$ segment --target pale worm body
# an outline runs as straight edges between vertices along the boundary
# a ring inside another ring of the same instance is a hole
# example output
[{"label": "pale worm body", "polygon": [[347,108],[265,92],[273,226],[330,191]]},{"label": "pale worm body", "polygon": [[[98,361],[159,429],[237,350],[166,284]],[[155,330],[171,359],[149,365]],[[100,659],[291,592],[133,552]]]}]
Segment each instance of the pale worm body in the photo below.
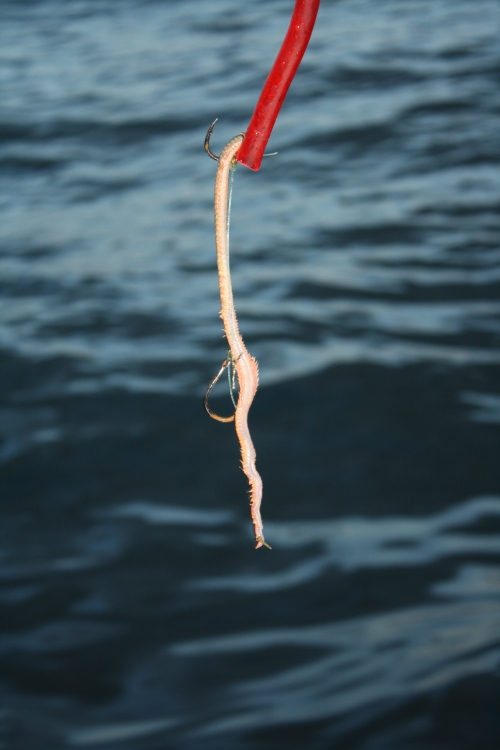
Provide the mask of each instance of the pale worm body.
[{"label": "pale worm body", "polygon": [[234,305],[229,263],[229,249],[227,225],[228,221],[228,189],[229,177],[234,157],[243,142],[244,135],[238,135],[227,144],[218,159],[218,166],[215,182],[215,194],[214,198],[216,247],[221,306],[221,317],[236,371],[239,387],[239,395],[234,420],[241,451],[242,468],[249,481],[250,487],[250,508],[257,548],[267,544],[264,539],[260,509],[262,497],[262,480],[256,468],[256,454],[248,426],[248,413],[258,386],[258,362],[248,353],[240,333]]}]

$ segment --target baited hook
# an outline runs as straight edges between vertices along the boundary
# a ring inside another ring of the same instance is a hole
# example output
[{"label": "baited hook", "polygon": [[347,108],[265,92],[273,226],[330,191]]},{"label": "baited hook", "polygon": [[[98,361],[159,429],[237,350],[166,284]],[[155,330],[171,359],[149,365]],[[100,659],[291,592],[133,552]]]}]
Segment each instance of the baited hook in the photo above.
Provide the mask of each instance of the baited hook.
[{"label": "baited hook", "polygon": [[[209,127],[205,138],[204,145],[205,150],[208,155],[214,160],[218,162],[219,160],[219,156],[217,156],[211,151],[210,146],[210,139],[214,129],[214,127],[218,120],[217,117]],[[263,154],[263,156],[270,156],[277,155],[279,152],[272,152]],[[240,135],[245,136],[245,133],[241,133]]]},{"label": "baited hook", "polygon": [[[213,122],[208,129],[207,133],[205,138],[204,145],[205,150],[210,157],[218,162],[219,160],[219,156],[217,156],[211,151],[210,146],[210,139],[215,125],[219,118],[216,118]],[[244,132],[239,134],[244,137],[245,133]],[[233,163],[236,164],[236,162]]]},{"label": "baited hook", "polygon": [[[205,409],[210,417],[218,421],[226,423],[234,421],[235,417],[234,414],[228,417],[221,417],[210,410],[208,403],[208,399],[213,388],[226,368],[230,367],[231,363],[231,358],[229,357],[223,361],[220,369],[209,385],[205,394],[203,401]],[[231,393],[231,397],[234,404],[234,400]]]}]

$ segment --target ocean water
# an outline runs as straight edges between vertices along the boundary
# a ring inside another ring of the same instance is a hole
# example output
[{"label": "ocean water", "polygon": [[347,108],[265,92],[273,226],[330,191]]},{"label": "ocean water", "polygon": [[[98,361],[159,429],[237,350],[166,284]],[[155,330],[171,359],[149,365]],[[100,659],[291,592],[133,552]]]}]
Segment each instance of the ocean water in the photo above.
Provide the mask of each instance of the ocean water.
[{"label": "ocean water", "polygon": [[[224,357],[215,263],[212,196],[215,165],[202,150],[207,126],[218,117],[211,145],[215,152],[246,126],[289,21],[293,0],[42,0],[5,2],[0,7],[0,346],[1,670],[0,748],[16,750],[304,750],[496,750],[500,744],[500,14],[495,0],[323,0],[310,45],[284,105],[260,171],[236,170],[231,227],[232,269],[236,305],[247,346],[259,362],[261,385],[250,415],[264,486],[263,517],[272,552],[253,549],[246,487],[233,428],[210,421],[200,398]],[[222,384],[213,399],[216,412],[231,410]]]}]

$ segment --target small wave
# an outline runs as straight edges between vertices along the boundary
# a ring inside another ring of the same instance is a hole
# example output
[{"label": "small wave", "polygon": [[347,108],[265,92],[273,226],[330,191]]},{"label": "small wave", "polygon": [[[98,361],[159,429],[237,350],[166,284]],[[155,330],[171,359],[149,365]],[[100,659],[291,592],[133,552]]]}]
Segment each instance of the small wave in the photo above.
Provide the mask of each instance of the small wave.
[{"label": "small wave", "polygon": [[305,665],[276,672],[266,677],[236,682],[226,694],[226,708],[217,719],[208,721],[194,734],[203,736],[325,719],[332,721],[371,708],[372,717],[385,713],[392,701],[402,702],[445,686],[450,682],[496,669],[500,662],[498,635],[500,631],[500,600],[485,600],[447,604],[434,604],[318,626],[287,628],[228,636],[175,646],[172,653],[181,658],[212,654],[221,660],[237,653],[256,652],[292,646],[296,653],[303,649],[313,648],[325,652],[323,656],[309,659]]},{"label": "small wave", "polygon": [[475,408],[470,417],[473,421],[487,423],[491,424],[500,423],[500,395],[496,394],[482,393],[470,391],[466,391],[461,394],[461,401],[467,405]]},{"label": "small wave", "polygon": [[226,511],[206,511],[198,509],[154,504],[146,501],[137,501],[113,508],[105,512],[105,515],[110,517],[138,519],[153,525],[170,525],[206,526],[211,527],[226,524],[233,520],[233,514]]},{"label": "small wave", "polygon": [[71,731],[68,736],[68,741],[71,746],[83,747],[135,740],[159,733],[171,728],[179,722],[175,718],[164,718],[150,719],[139,721],[126,721],[100,725]]}]

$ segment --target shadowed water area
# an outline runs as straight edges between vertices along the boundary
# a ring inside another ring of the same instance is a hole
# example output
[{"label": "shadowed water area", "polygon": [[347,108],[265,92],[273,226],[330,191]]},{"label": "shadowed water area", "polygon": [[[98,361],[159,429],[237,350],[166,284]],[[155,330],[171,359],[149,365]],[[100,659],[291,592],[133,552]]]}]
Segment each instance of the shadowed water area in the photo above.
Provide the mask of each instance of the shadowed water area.
[{"label": "shadowed water area", "polygon": [[[245,127],[287,26],[293,0],[142,0],[2,2],[0,28],[0,491],[1,515],[0,748],[19,750],[498,750],[500,737],[500,10],[495,0],[323,0],[311,43],[277,122],[268,150],[280,152],[254,173],[239,166],[235,179],[231,233],[234,292],[242,335],[260,366],[261,384],[249,419],[264,485],[264,530],[273,550],[254,550],[246,486],[233,427],[211,421],[200,398],[226,354],[220,319],[213,233],[213,162],[202,152],[206,128],[219,116],[211,144],[215,152]],[[230,414],[231,403],[221,382],[211,403],[216,412]]]}]

